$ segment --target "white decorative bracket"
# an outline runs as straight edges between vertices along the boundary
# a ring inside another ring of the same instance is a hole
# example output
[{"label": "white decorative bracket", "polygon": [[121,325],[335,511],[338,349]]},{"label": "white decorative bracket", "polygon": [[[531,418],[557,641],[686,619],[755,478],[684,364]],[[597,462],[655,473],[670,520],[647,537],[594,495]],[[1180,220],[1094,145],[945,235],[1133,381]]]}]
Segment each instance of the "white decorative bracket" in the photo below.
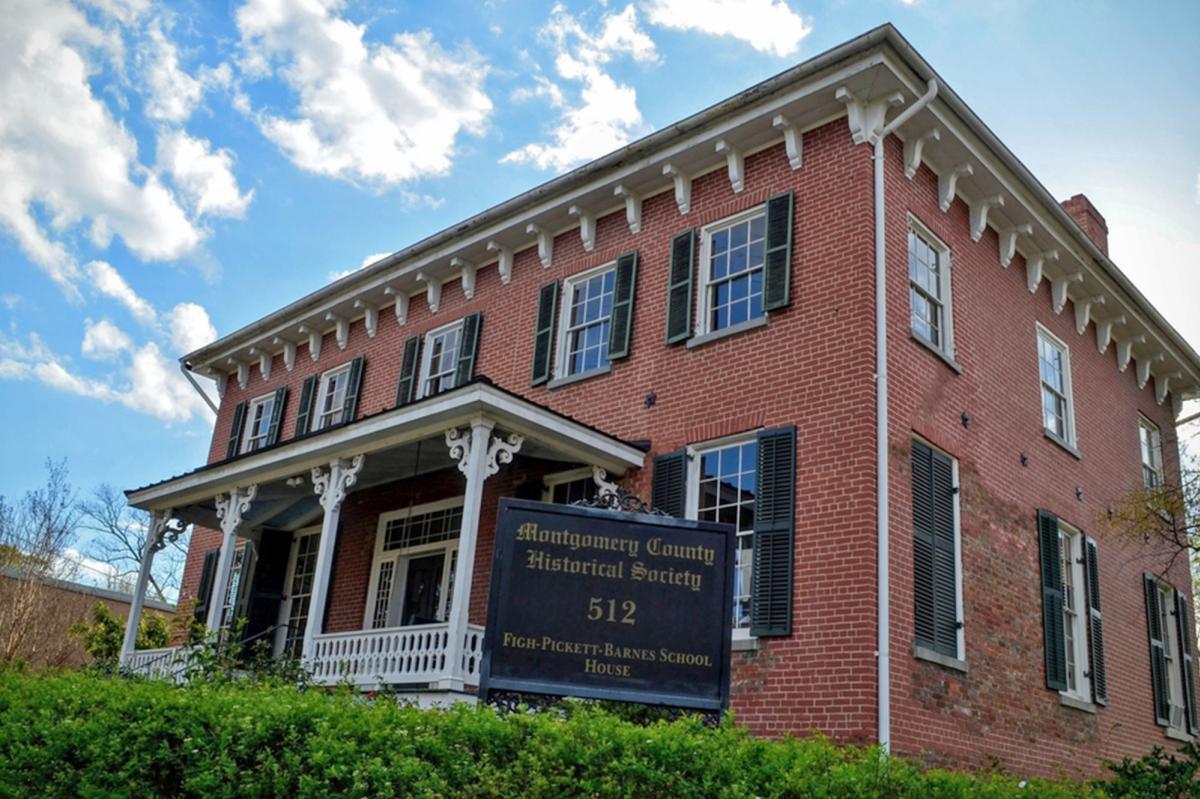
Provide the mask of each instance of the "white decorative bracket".
[{"label": "white decorative bracket", "polygon": [[1181,377],[1182,373],[1178,371],[1163,375],[1155,375],[1155,396],[1157,405],[1162,405],[1168,395],[1170,382]]},{"label": "white decorative bracket", "polygon": [[175,513],[172,507],[162,511],[151,511],[146,546],[152,552],[156,553],[164,549],[167,544],[175,542],[186,528],[186,525],[171,525]]},{"label": "white decorative bracket", "polygon": [[397,320],[400,325],[406,324],[409,310],[409,296],[406,292],[400,291],[390,286],[384,288],[384,294],[394,298],[394,312]]},{"label": "white decorative bracket", "polygon": [[477,272],[477,268],[474,264],[463,259],[457,256],[453,256],[450,261],[451,267],[460,270],[460,275],[461,287],[465,298],[469,300],[473,298],[475,293]]},{"label": "white decorative bracket", "polygon": [[257,483],[246,487],[236,487],[228,494],[219,494],[215,498],[216,513],[223,531],[227,536],[236,531],[241,524],[243,516],[250,507],[256,496],[258,488]]},{"label": "white decorative bracket", "polygon": [[315,362],[319,359],[321,351],[323,336],[323,332],[315,329],[308,325],[302,325],[298,328],[300,333],[308,336],[308,347],[311,360]]},{"label": "white decorative bracket", "polygon": [[219,399],[223,399],[227,388],[229,374],[222,370],[217,370],[211,375],[213,380],[214,380]]},{"label": "white decorative bracket", "polygon": [[278,336],[273,339],[273,345],[278,346],[282,346],[284,363],[286,370],[290,373],[294,368],[297,349],[296,343]]},{"label": "white decorative bracket", "polygon": [[970,234],[973,241],[978,242],[987,226],[987,220],[989,209],[993,207],[1003,207],[1004,199],[1002,195],[998,194],[970,202]]},{"label": "white decorative bracket", "polygon": [[794,126],[784,115],[775,115],[772,121],[772,126],[783,133],[786,151],[790,166],[793,171],[801,169],[803,159],[803,137],[801,131]]},{"label": "white decorative bracket", "polygon": [[1027,287],[1031,293],[1036,293],[1039,287],[1044,274],[1044,266],[1047,261],[1057,261],[1058,257],[1058,250],[1048,250],[1033,256],[1026,258],[1026,267]]},{"label": "white decorative bracket", "polygon": [[369,338],[374,338],[377,332],[378,324],[379,310],[378,306],[363,300],[355,300],[353,307],[364,312],[364,325]]},{"label": "white decorative bracket", "polygon": [[457,461],[457,467],[464,476],[468,476],[468,463],[471,445],[471,432],[469,428],[462,430],[455,428],[450,428],[445,431],[445,442],[449,450],[450,458]]},{"label": "white decorative bracket", "polygon": [[490,252],[496,252],[498,256],[497,266],[501,281],[503,285],[509,284],[512,277],[513,263],[514,258],[512,249],[496,242],[491,240],[487,242],[486,249]]},{"label": "white decorative bracket", "polygon": [[536,223],[528,223],[526,230],[527,234],[536,235],[537,239],[537,243],[538,255],[543,268],[548,268],[551,266],[553,254],[553,234],[549,231]]},{"label": "white decorative bracket", "polygon": [[1075,314],[1076,328],[1078,334],[1084,334],[1089,323],[1093,304],[1103,305],[1107,301],[1103,295],[1097,295],[1092,297],[1073,300]]},{"label": "white decorative bracket", "polygon": [[1123,326],[1127,321],[1125,315],[1121,315],[1110,319],[1096,321],[1096,330],[1098,351],[1102,354],[1106,351],[1113,339],[1112,335],[1114,327]]},{"label": "white decorative bracket", "polygon": [[245,390],[248,384],[250,364],[236,358],[230,357],[227,360],[227,364],[232,367],[236,367],[237,381],[240,389]]},{"label": "white decorative bracket", "polygon": [[680,214],[686,214],[690,211],[691,188],[691,176],[681,171],[671,163],[663,165],[663,174],[673,179],[675,200]]},{"label": "white decorative bracket", "polygon": [[317,467],[311,468],[311,478],[315,492],[324,511],[328,514],[339,508],[349,490],[356,482],[365,462],[365,454],[359,454],[350,459],[338,459],[330,463],[328,470]]},{"label": "white decorative bracket", "polygon": [[919,136],[909,137],[904,143],[904,151],[903,158],[905,166],[905,177],[910,180],[914,178],[922,163],[922,153],[926,142],[940,142],[940,130],[936,127]]},{"label": "white decorative bracket", "polygon": [[720,140],[715,144],[716,153],[725,155],[727,163],[727,169],[731,187],[734,193],[741,193],[744,188],[744,159],[741,151],[724,140]]},{"label": "white decorative bracket", "polygon": [[939,185],[938,189],[939,201],[939,207],[942,212],[948,212],[955,197],[958,179],[962,176],[969,176],[973,174],[973,168],[970,164],[964,163],[944,170],[939,176]]},{"label": "white decorative bracket", "polygon": [[516,433],[511,433],[503,438],[495,435],[491,436],[488,450],[485,477],[496,474],[503,465],[512,462],[515,453],[519,451],[524,441],[524,437]]},{"label": "white decorative bracket", "polygon": [[258,358],[258,364],[261,377],[265,381],[270,379],[271,370],[273,359],[272,353],[263,350],[257,347],[250,347],[249,354]]},{"label": "white decorative bracket", "polygon": [[601,467],[592,465],[592,477],[598,491],[598,496],[602,497],[606,495],[618,493],[618,487],[617,483],[607,479],[607,473],[605,469]]},{"label": "white decorative bracket", "polygon": [[902,92],[896,92],[871,101],[863,101],[846,87],[839,87],[835,93],[835,98],[846,105],[851,136],[855,144],[873,142],[883,128],[889,108],[904,104],[904,98]]},{"label": "white decorative bracket", "polygon": [[335,338],[339,349],[345,350],[348,345],[349,328],[350,324],[349,319],[331,312],[327,312],[325,316],[326,321],[331,321],[335,323]]},{"label": "white decorative bracket", "polygon": [[1064,308],[1068,297],[1068,289],[1070,284],[1083,281],[1083,275],[1079,272],[1074,273],[1051,279],[1052,295],[1052,307],[1056,315],[1061,313]]},{"label": "white decorative bracket", "polygon": [[568,214],[573,217],[578,218],[580,222],[580,235],[582,244],[586,252],[592,252],[595,246],[596,232],[594,215],[587,211],[576,205],[571,205],[568,210]]},{"label": "white decorative bracket", "polygon": [[1145,343],[1145,336],[1140,334],[1117,342],[1117,352],[1118,368],[1120,372],[1124,372],[1132,358],[1132,349],[1135,344]]},{"label": "white decorative bracket", "polygon": [[418,272],[415,277],[418,282],[424,282],[426,285],[426,298],[431,313],[437,313],[440,304],[442,289],[442,283],[436,276],[432,276],[422,272]]},{"label": "white decorative bracket", "polygon": [[1153,364],[1165,360],[1165,356],[1160,352],[1150,357],[1139,359],[1136,365],[1137,384],[1139,389],[1143,389],[1149,380]]},{"label": "white decorative bracket", "polygon": [[1008,268],[1015,254],[1019,236],[1024,235],[1028,236],[1032,235],[1032,226],[1027,223],[1008,228],[999,233],[999,258],[1002,268]]},{"label": "white decorative bracket", "polygon": [[631,234],[639,234],[641,226],[642,200],[641,195],[630,190],[622,184],[618,184],[614,189],[614,196],[622,197],[625,203],[626,217]]}]

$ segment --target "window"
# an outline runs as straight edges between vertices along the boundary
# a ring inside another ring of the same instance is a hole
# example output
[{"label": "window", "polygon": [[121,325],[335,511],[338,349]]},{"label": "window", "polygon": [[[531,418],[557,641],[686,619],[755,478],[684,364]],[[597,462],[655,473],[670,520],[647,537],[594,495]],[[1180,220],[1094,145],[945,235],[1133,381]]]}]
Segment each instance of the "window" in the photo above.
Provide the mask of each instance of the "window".
[{"label": "window", "polygon": [[431,396],[455,387],[459,352],[462,336],[463,320],[459,320],[451,324],[427,333],[424,343],[420,385],[417,397]]},{"label": "window", "polygon": [[324,373],[321,377],[316,408],[317,414],[312,430],[319,430],[339,424],[344,420],[347,389],[349,384],[352,363],[348,363]]},{"label": "window", "polygon": [[751,211],[707,227],[702,231],[701,287],[701,333],[710,333],[764,317],[763,280],[765,257],[766,209],[759,207]]},{"label": "window", "polygon": [[1092,699],[1086,625],[1087,601],[1084,591],[1083,554],[1083,539],[1079,532],[1063,524],[1060,519],[1058,526],[1059,548],[1063,581],[1063,627],[1066,670],[1066,694],[1085,701]]},{"label": "window", "polygon": [[244,542],[237,545],[235,549],[226,594],[223,600],[220,623],[220,629],[227,630],[232,626],[239,608],[239,598],[243,573],[246,562],[249,544]]},{"label": "window", "polygon": [[286,595],[282,606],[280,623],[286,625],[281,629],[282,641],[281,646],[283,656],[299,658],[307,623],[320,536],[319,529],[298,533],[291,549],[287,577],[285,581]]},{"label": "window", "polygon": [[1037,335],[1044,429],[1052,437],[1069,446],[1075,446],[1075,435],[1071,388],[1069,351],[1067,345],[1039,325]]},{"label": "window", "polygon": [[963,649],[960,535],[957,487],[957,461],[919,440],[914,440],[912,446],[912,478],[914,557],[914,615],[916,655],[940,662],[938,656],[958,661],[964,660]]},{"label": "window", "polygon": [[1182,684],[1179,673],[1178,662],[1179,646],[1174,614],[1176,603],[1174,589],[1167,585],[1160,584],[1156,587],[1159,595],[1158,607],[1160,616],[1160,628],[1163,634],[1165,669],[1167,677],[1164,683],[1166,703],[1169,709],[1169,727],[1182,729],[1184,721],[1184,708],[1182,702]]},{"label": "window", "polygon": [[1163,485],[1163,475],[1161,435],[1158,427],[1144,418],[1139,418],[1139,434],[1144,488],[1149,489],[1156,489]]},{"label": "window", "polygon": [[916,220],[910,217],[908,240],[908,255],[910,286],[911,330],[916,337],[948,357],[953,357],[953,338],[951,320],[950,250]]},{"label": "window", "polygon": [[734,637],[747,635],[751,622],[751,580],[753,561],[754,506],[757,489],[758,442],[752,438],[698,449],[692,464],[690,499],[692,503],[691,518],[733,524],[736,530],[733,612]]},{"label": "window", "polygon": [[559,360],[557,373],[561,377],[584,373],[602,368],[609,364],[608,351],[616,272],[614,263],[569,279],[565,283],[558,347]]},{"label": "window", "polygon": [[441,622],[448,619],[452,601],[454,578],[462,519],[462,497],[385,514],[380,517],[364,627],[371,629]]},{"label": "window", "polygon": [[1200,734],[1197,716],[1194,658],[1192,647],[1193,618],[1190,598],[1152,574],[1145,574],[1144,578],[1151,661],[1150,676],[1157,724],[1165,728],[1168,736],[1176,737]]},{"label": "window", "polygon": [[543,496],[544,501],[556,504],[572,504],[576,502],[594,499],[597,495],[598,489],[590,468],[586,468],[548,475],[544,478],[545,490]]},{"label": "window", "polygon": [[267,445],[276,395],[274,393],[254,399],[249,406],[241,449],[242,453],[252,452]]}]

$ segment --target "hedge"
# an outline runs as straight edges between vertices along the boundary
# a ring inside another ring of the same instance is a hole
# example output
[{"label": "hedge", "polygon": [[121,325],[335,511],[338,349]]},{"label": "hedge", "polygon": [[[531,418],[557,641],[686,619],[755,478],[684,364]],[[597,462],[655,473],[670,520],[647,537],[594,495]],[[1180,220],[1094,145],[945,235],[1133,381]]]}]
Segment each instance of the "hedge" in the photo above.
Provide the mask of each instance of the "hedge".
[{"label": "hedge", "polygon": [[955,797],[1071,797],[1101,795],[1084,786],[925,769],[869,748],[838,747],[820,738],[769,740],[754,738],[732,723],[710,729],[694,718],[638,725],[596,708],[580,706],[555,712],[505,714],[464,706],[442,711],[424,711],[379,698],[372,702],[349,691],[300,690],[288,685],[220,683],[179,686],[77,673],[35,675],[0,671],[0,796],[41,797],[435,797],[905,797],[932,799]]}]

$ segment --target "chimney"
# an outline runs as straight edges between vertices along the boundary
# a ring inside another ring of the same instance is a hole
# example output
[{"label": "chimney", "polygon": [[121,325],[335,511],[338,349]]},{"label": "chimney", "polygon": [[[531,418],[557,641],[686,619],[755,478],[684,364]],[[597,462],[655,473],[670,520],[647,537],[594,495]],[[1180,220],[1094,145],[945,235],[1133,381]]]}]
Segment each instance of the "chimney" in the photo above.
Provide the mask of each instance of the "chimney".
[{"label": "chimney", "polygon": [[1083,194],[1077,194],[1069,199],[1062,202],[1062,206],[1071,216],[1079,226],[1104,254],[1108,255],[1107,239],[1108,231],[1105,219],[1087,197]]}]

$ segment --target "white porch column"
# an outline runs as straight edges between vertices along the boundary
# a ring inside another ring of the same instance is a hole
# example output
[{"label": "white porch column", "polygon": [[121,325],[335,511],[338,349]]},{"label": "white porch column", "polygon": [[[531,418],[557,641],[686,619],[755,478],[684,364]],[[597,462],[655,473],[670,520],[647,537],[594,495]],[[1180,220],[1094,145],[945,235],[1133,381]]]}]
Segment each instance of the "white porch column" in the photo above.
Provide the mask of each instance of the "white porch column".
[{"label": "white porch column", "polygon": [[484,482],[491,475],[496,473],[502,464],[510,462],[523,443],[523,437],[514,433],[504,438],[492,437],[493,422],[482,418],[472,420],[469,435],[452,428],[444,435],[452,458],[459,459],[458,468],[466,477],[463,510],[450,611],[448,622],[447,677],[438,686],[443,689],[461,691],[464,685],[463,651],[469,616],[469,606]]},{"label": "white porch column", "polygon": [[154,555],[165,546],[169,522],[173,514],[173,508],[163,511],[151,511],[146,541],[142,554],[137,582],[131,602],[119,662],[123,668],[136,649],[136,640],[143,608],[145,593],[148,586]]},{"label": "white porch column", "polygon": [[207,630],[211,633],[220,629],[222,612],[231,574],[237,535],[244,514],[249,508],[257,493],[257,484],[245,488],[236,487],[227,495],[219,495],[215,498],[217,515],[224,535],[210,597],[206,623]]},{"label": "white porch column", "polygon": [[339,459],[331,462],[327,472],[316,466],[311,471],[313,486],[324,512],[314,572],[307,622],[304,633],[301,658],[304,664],[310,664],[314,655],[315,639],[322,631],[330,571],[340,515],[340,508],[349,489],[354,485],[365,461],[365,455],[359,454],[349,460]]}]

